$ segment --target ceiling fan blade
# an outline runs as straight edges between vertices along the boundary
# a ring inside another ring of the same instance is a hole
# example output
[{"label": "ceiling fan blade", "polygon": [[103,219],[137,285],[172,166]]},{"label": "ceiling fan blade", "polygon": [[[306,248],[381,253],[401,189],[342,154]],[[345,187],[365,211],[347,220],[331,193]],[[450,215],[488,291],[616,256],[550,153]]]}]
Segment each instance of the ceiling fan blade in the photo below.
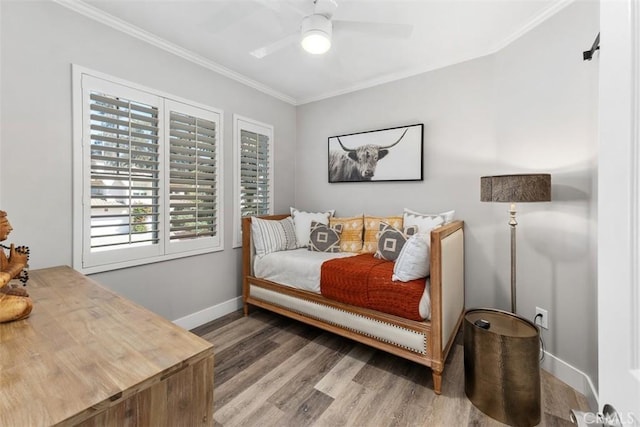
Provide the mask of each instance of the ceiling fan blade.
[{"label": "ceiling fan blade", "polygon": [[270,44],[261,47],[250,52],[250,54],[256,58],[261,59],[288,46],[293,44],[299,40],[299,33],[293,33],[285,37]]},{"label": "ceiling fan blade", "polygon": [[[291,11],[298,14],[302,17],[306,16],[310,14],[311,9],[303,6],[294,1],[288,1],[260,0],[252,0],[255,2],[266,8],[271,10],[277,14],[281,14],[287,11]],[[304,6],[308,6],[306,2]]]},{"label": "ceiling fan blade", "polygon": [[333,28],[337,31],[345,31],[378,35],[384,37],[408,38],[411,36],[413,29],[413,25],[409,24],[389,23],[362,22],[358,21],[353,21],[333,20]]}]

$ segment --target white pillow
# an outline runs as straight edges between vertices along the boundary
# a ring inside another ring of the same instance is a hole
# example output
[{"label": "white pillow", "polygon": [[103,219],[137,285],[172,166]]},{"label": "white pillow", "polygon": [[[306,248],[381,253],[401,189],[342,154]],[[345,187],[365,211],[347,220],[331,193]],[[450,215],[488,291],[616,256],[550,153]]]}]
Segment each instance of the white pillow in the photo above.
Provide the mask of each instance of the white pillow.
[{"label": "white pillow", "polygon": [[418,227],[418,233],[428,233],[434,228],[445,223],[451,222],[454,218],[455,212],[454,210],[449,211],[438,214],[424,214],[405,208],[403,215],[403,224],[405,227],[414,225]]},{"label": "white pillow", "polygon": [[420,233],[410,237],[402,248],[398,257],[395,262],[392,278],[393,281],[400,281],[405,282],[425,277],[429,275],[430,267],[430,236],[424,233]]},{"label": "white pillow", "polygon": [[266,220],[255,217],[252,217],[251,224],[251,232],[257,256],[262,256],[267,254],[273,252],[297,248],[297,242],[293,220],[289,217],[282,220]]},{"label": "white pillow", "polygon": [[455,219],[455,210],[452,210],[444,212],[437,214],[444,219],[444,222],[445,224],[451,222]]},{"label": "white pillow", "polygon": [[313,213],[299,210],[292,207],[290,209],[295,227],[295,231],[297,239],[297,247],[308,247],[309,243],[311,226],[311,222],[315,221],[322,224],[328,225],[330,217],[334,214],[335,210],[331,210],[324,212]]}]

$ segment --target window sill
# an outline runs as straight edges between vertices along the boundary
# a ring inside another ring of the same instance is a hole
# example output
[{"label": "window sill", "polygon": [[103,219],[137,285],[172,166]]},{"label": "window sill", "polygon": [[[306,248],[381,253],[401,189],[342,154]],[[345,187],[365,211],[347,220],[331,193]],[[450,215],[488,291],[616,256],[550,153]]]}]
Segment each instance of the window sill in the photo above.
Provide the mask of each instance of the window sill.
[{"label": "window sill", "polygon": [[73,268],[85,275],[111,271],[139,266],[189,257],[203,254],[223,251],[224,248],[220,247],[218,248],[208,248],[158,256],[142,259],[119,262],[86,267],[82,266],[81,262],[74,262]]}]

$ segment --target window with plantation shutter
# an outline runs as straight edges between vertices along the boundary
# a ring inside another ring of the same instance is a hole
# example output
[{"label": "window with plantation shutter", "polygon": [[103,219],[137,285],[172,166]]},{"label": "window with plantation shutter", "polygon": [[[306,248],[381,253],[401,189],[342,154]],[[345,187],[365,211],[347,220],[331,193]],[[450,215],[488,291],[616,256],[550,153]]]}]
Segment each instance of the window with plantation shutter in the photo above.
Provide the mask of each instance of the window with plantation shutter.
[{"label": "window with plantation shutter", "polygon": [[218,180],[218,123],[216,114],[187,105],[171,102],[169,106],[169,234],[170,242],[182,242],[208,238],[215,239],[218,235],[218,200],[217,196]]},{"label": "window with plantation shutter", "polygon": [[222,249],[221,220],[218,216],[222,185],[219,160],[221,156],[220,126],[222,113],[212,108],[188,102],[127,82],[74,66],[74,113],[76,125],[74,151],[74,267],[86,273],[97,272],[203,253]]},{"label": "window with plantation shutter", "polygon": [[273,127],[238,115],[234,115],[234,160],[235,174],[234,239],[234,247],[241,247],[241,218],[247,216],[273,214]]},{"label": "window with plantation shutter", "polygon": [[112,250],[124,246],[158,245],[159,182],[158,107],[92,90],[89,97],[90,119],[90,182],[91,228],[90,239],[91,250],[98,251]]}]

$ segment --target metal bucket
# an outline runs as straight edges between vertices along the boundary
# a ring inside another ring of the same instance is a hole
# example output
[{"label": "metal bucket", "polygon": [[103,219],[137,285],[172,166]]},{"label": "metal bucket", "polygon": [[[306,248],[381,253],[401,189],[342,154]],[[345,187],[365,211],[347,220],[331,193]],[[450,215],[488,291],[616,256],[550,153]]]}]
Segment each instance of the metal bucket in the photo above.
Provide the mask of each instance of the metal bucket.
[{"label": "metal bucket", "polygon": [[541,393],[539,359],[539,331],[533,323],[515,314],[495,309],[472,309],[465,314],[464,325],[464,347],[465,393],[471,402],[481,411],[494,419],[513,426],[536,426],[541,420]]}]

